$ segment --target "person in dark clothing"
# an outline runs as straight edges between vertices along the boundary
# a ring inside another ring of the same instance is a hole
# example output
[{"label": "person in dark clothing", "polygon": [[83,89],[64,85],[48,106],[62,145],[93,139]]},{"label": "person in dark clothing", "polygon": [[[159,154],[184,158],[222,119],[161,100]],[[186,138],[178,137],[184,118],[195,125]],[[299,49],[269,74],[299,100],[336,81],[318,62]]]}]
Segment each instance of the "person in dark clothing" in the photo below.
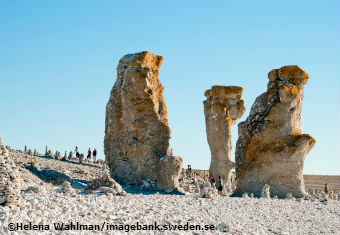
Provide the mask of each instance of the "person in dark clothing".
[{"label": "person in dark clothing", "polygon": [[96,148],[94,148],[93,153],[93,160],[95,163],[96,159],[97,152]]},{"label": "person in dark clothing", "polygon": [[327,194],[329,193],[328,187],[328,183],[326,182],[324,189],[324,193]]},{"label": "person in dark clothing", "polygon": [[210,182],[212,186],[215,185],[216,185],[216,181],[213,175],[211,175],[211,177]]},{"label": "person in dark clothing", "polygon": [[218,182],[217,186],[218,192],[219,195],[223,195],[223,191],[222,193],[223,189],[223,183],[221,177],[222,176],[218,176]]},{"label": "person in dark clothing", "polygon": [[88,161],[91,159],[91,155],[92,153],[89,147],[87,158],[87,162]]},{"label": "person in dark clothing", "polygon": [[188,170],[191,174],[192,170],[191,165],[188,165]]},{"label": "person in dark clothing", "polygon": [[76,156],[79,160],[80,155],[77,145],[75,149]]},{"label": "person in dark clothing", "polygon": [[188,169],[187,169],[189,177],[190,178],[192,178],[192,170],[191,165],[188,165]]}]

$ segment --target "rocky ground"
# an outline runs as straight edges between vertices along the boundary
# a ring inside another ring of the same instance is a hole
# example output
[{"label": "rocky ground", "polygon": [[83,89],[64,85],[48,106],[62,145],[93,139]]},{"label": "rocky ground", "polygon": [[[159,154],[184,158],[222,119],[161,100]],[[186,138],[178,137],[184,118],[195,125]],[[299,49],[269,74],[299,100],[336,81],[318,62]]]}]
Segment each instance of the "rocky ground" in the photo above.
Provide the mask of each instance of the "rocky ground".
[{"label": "rocky ground", "polygon": [[69,181],[77,192],[86,187],[89,182],[103,175],[104,172],[108,172],[107,166],[100,164],[94,164],[91,162],[85,162],[81,164],[74,158],[69,161],[65,161],[57,160],[52,157],[46,156],[34,156],[26,154],[22,152],[11,150],[10,153],[15,163],[19,168],[20,174],[23,181],[22,189],[30,187],[38,187],[39,189],[46,190],[54,188],[53,185],[61,185],[64,181]]},{"label": "rocky ground", "polygon": [[[193,225],[208,226],[213,225],[214,230],[196,230],[184,233],[191,234],[340,234],[340,208],[339,201],[335,200],[321,201],[323,200],[246,198],[234,198],[223,196],[216,196],[212,198],[202,198],[198,193],[186,193],[186,195],[177,195],[154,191],[146,191],[141,188],[131,187],[123,187],[127,194],[126,196],[114,196],[110,193],[106,194],[96,191],[89,193],[84,192],[86,185],[91,181],[103,175],[108,169],[103,165],[88,163],[80,164],[75,161],[64,162],[53,158],[32,156],[11,150],[10,155],[18,166],[22,180],[21,186],[22,208],[0,206],[1,233],[12,234],[163,234],[166,228],[166,234],[183,234],[184,231],[179,230],[169,231],[179,225]],[[54,223],[61,223],[70,224],[71,222],[84,230],[61,231],[55,229]],[[126,225],[154,226],[156,221],[158,230],[146,231],[136,231]],[[11,227],[10,223],[19,224],[19,231],[10,232]],[[70,183],[71,188],[66,191],[64,187],[65,181]],[[40,226],[40,231],[32,230],[34,226]],[[20,229],[25,227],[31,230]],[[86,224],[88,230],[84,229]]]}]

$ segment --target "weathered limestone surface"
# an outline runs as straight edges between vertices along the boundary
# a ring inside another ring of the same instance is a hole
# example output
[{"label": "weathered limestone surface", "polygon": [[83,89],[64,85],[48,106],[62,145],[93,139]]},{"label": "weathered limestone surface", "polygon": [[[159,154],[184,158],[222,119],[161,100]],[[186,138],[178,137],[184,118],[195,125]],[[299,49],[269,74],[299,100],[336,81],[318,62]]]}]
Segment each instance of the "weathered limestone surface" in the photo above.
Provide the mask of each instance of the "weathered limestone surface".
[{"label": "weathered limestone surface", "polygon": [[207,98],[204,102],[204,109],[206,124],[206,128],[207,138],[211,153],[211,160],[209,172],[217,179],[219,175],[226,184],[224,185],[227,186],[230,178],[231,170],[235,167],[235,163],[231,161],[231,152],[232,148],[231,139],[231,126],[237,122],[235,121],[242,116],[245,110],[244,102],[241,98],[243,88],[235,86],[212,86],[212,88],[208,90],[204,94]]},{"label": "weathered limestone surface", "polygon": [[157,185],[160,186],[165,189],[170,189],[177,188],[179,187],[179,183],[178,179],[180,175],[182,168],[182,163],[183,161],[181,157],[177,156],[166,156],[162,158],[159,161],[157,168]]},{"label": "weathered limestone surface", "polygon": [[265,184],[262,189],[261,196],[263,198],[270,198],[270,186],[266,184]]},{"label": "weathered limestone surface", "polygon": [[268,75],[269,80],[267,91],[258,97],[256,99],[245,122],[241,122],[238,126],[239,132],[235,154],[236,166],[237,188],[233,195],[240,196],[245,192],[253,193],[258,198],[261,194],[261,190],[265,184],[269,185],[271,197],[276,195],[280,198],[285,198],[287,193],[291,193],[294,197],[301,197],[307,195],[304,188],[304,184],[302,172],[305,158],[316,142],[309,134],[301,134],[300,128],[301,112],[304,90],[304,86],[307,82],[309,78],[307,74],[297,66],[285,66],[278,69],[271,70]]},{"label": "weathered limestone surface", "polygon": [[72,187],[70,182],[66,180],[60,187],[62,191],[62,192],[72,194],[74,194],[74,191]]},{"label": "weathered limestone surface", "polygon": [[163,98],[163,87],[158,77],[159,69],[162,63],[162,57],[148,52],[143,52],[139,53],[125,55],[119,62],[117,69],[117,79],[111,91],[110,98],[106,107],[106,114],[104,148],[105,157],[110,169],[111,177],[120,183],[141,184],[142,180],[153,179],[157,178],[156,171],[160,158],[169,155],[169,149],[170,129],[168,125],[167,111],[165,102]]},{"label": "weathered limestone surface", "polygon": [[126,192],[122,189],[121,185],[120,185],[107,174],[104,174],[103,176],[93,180],[86,186],[85,191],[89,192],[91,191],[98,190],[105,194],[110,194],[124,196],[126,195]]},{"label": "weathered limestone surface", "polygon": [[21,198],[20,194],[21,186],[21,182],[20,173],[17,167],[14,163],[9,156],[9,152],[6,146],[2,142],[2,138],[0,138],[0,205],[5,205],[11,207],[21,206]]}]

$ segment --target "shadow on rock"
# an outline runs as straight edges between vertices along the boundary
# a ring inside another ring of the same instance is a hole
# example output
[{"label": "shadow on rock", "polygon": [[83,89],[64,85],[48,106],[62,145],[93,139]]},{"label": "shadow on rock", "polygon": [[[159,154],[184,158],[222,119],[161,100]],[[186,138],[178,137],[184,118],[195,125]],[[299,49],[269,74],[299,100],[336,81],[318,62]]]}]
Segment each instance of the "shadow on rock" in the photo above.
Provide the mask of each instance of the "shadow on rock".
[{"label": "shadow on rock", "polygon": [[69,163],[77,165],[81,165],[93,167],[98,168],[100,168],[100,166],[87,163],[82,162],[84,163],[82,163],[69,160],[62,160],[62,158],[60,159],[55,159],[54,157],[48,156],[36,156],[35,154],[35,158],[36,157],[47,159],[52,159],[60,161]]},{"label": "shadow on rock", "polygon": [[156,186],[140,186],[126,185],[122,185],[123,189],[128,193],[133,194],[140,194],[149,195],[154,194],[171,195],[185,195],[185,193],[181,192],[177,189],[175,188],[171,190],[166,190],[160,187]]},{"label": "shadow on rock", "polygon": [[67,175],[63,173],[59,172],[55,170],[46,168],[41,170],[37,169],[35,166],[31,165],[26,165],[25,168],[38,177],[43,181],[47,183],[51,183],[54,185],[60,185],[64,183],[65,181],[69,181],[74,189],[84,189],[86,186],[90,181],[78,179],[73,179],[71,178]]}]

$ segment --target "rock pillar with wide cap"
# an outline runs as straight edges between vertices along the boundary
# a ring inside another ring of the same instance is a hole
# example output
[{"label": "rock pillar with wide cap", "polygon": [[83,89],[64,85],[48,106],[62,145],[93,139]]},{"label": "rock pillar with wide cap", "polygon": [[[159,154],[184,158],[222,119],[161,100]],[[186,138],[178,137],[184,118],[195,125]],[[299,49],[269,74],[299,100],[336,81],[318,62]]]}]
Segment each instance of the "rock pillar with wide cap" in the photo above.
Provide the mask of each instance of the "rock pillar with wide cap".
[{"label": "rock pillar with wide cap", "polygon": [[229,183],[231,171],[235,166],[234,162],[231,161],[231,152],[232,148],[231,139],[231,126],[237,122],[235,121],[242,116],[245,110],[244,102],[241,97],[244,88],[236,86],[213,86],[205,92],[206,99],[204,102],[204,111],[206,123],[206,128],[207,138],[211,153],[211,160],[209,174],[214,176],[217,180],[220,175],[223,181]]}]

